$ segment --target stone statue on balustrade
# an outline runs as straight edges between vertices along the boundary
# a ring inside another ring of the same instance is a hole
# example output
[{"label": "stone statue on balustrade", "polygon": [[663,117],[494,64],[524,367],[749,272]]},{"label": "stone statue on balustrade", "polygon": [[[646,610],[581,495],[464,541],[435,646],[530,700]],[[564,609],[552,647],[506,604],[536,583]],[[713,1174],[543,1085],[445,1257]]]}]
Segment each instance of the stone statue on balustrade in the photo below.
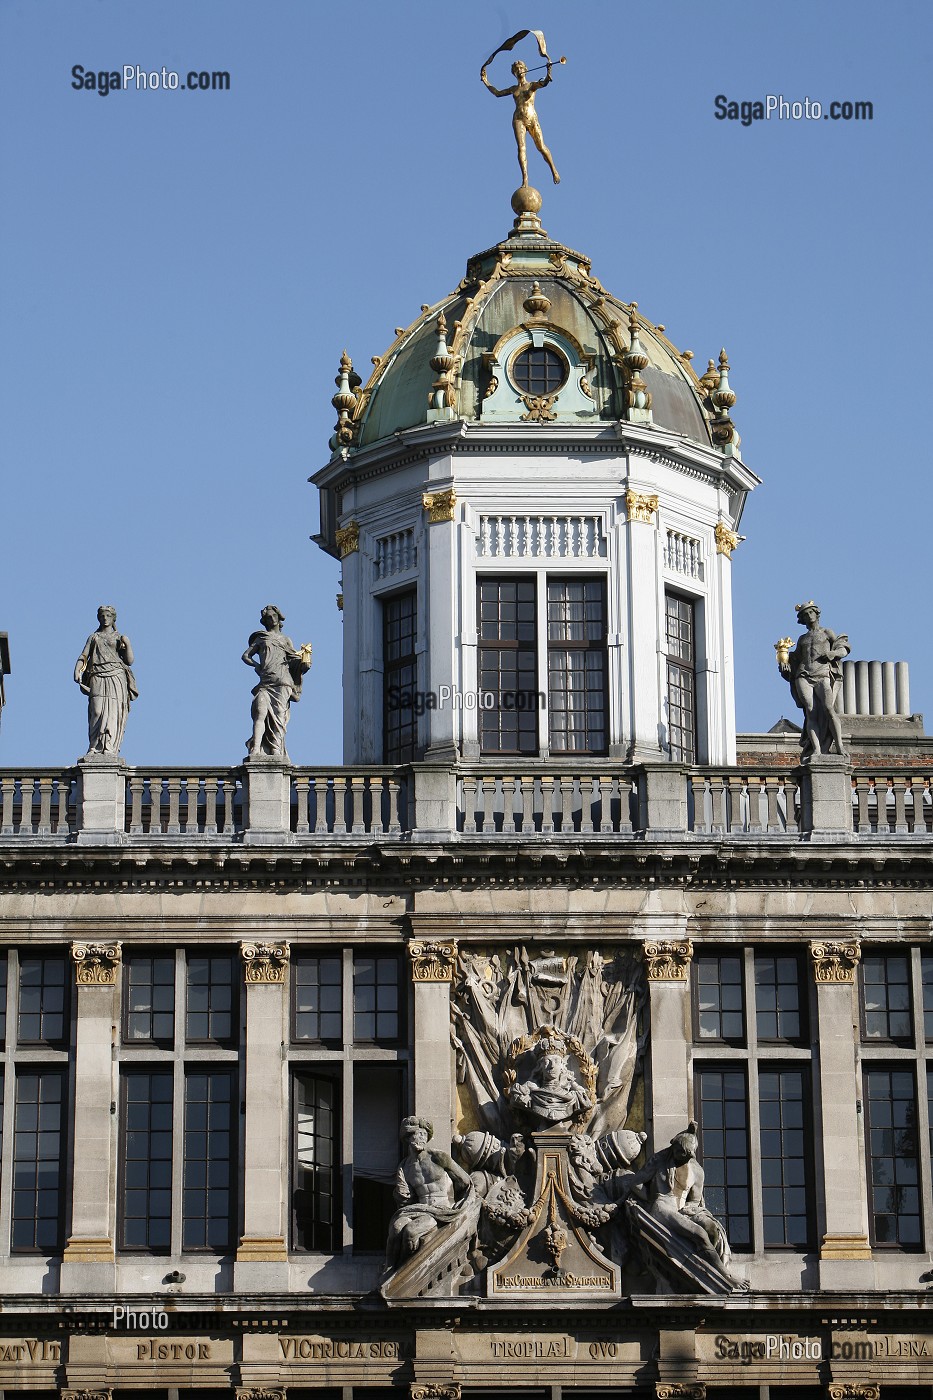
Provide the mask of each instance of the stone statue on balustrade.
[{"label": "stone statue on balustrade", "polygon": [[474,1242],[479,1207],[472,1178],[446,1153],[427,1147],[433,1133],[433,1124],[421,1117],[408,1117],[401,1123],[400,1138],[404,1153],[396,1178],[395,1198],[398,1208],[389,1223],[386,1257],[387,1277],[382,1287],[383,1296],[419,1296],[425,1292],[450,1296],[467,1261]]},{"label": "stone statue on balustrade", "polygon": [[129,638],[117,632],[115,607],[103,604],[97,611],[99,627],[88,638],[74,669],[74,679],[88,699],[88,758],[118,756],[121,748],[130,704],[139,695],[132,669],[134,657]]},{"label": "stone statue on balustrade", "polygon": [[300,699],[303,678],[311,666],[311,645],[306,643],[298,650],[281,629],[286,617],[275,605],[268,605],[260,612],[263,630],[252,633],[241,659],[258,673],[259,680],[252,692],[254,697],[251,709],[253,733],[246,747],[251,758],[269,757],[289,761],[285,748],[285,738],[291,703]]},{"label": "stone statue on balustrade", "polygon": [[824,753],[834,753],[845,757],[841,725],[842,662],[851,649],[846,634],[836,634],[820,624],[820,608],[812,600],[796,606],[797,618],[807,629],[798,640],[793,650],[789,650],[789,639],[783,639],[776,646],[779,669],[789,682],[794,700],[804,715],[804,729],[801,739],[803,762]]}]

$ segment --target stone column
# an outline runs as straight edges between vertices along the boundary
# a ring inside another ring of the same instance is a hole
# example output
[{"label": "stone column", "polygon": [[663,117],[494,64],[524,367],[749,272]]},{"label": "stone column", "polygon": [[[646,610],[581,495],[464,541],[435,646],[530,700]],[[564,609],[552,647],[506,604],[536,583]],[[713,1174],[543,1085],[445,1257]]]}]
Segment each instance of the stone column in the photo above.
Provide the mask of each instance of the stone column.
[{"label": "stone column", "polygon": [[112,1148],[112,1125],[111,1104],[113,1100],[112,1034],[115,1012],[115,994],[121,960],[120,943],[74,943],[71,950],[77,985],[77,1012],[74,1109],[74,1174],[72,1200],[72,1232],[63,1253],[62,1292],[98,1291],[113,1288],[114,1270]]},{"label": "stone column", "polygon": [[817,992],[819,1040],[818,1066],[822,1112],[821,1147],[825,1218],[825,1227],[820,1250],[820,1287],[835,1289],[859,1289],[872,1287],[871,1251],[867,1230],[867,1195],[862,1158],[861,1129],[857,1105],[860,1096],[855,1049],[859,1020],[855,1000],[855,971],[860,955],[860,944],[854,940],[810,943],[810,951]]},{"label": "stone column", "polygon": [[288,942],[243,942],[240,947],[244,971],[246,1006],[244,1199],[244,1229],[236,1255],[235,1288],[264,1291],[284,1290],[288,1285],[288,1156],[289,1150],[287,1065],[283,1054],[288,1016],[287,975],[290,950]]},{"label": "stone column", "polygon": [[631,762],[655,762],[662,756],[658,729],[661,721],[661,699],[659,685],[659,666],[660,646],[656,516],[659,502],[656,494],[644,494],[631,488],[626,491],[628,585],[629,693],[631,700],[631,740],[628,758]]},{"label": "stone column", "polygon": [[675,1134],[683,1131],[691,1116],[688,1073],[688,1048],[690,1037],[689,973],[693,950],[691,939],[686,937],[662,938],[656,937],[644,942],[644,954],[650,1001],[651,1121],[652,1125],[651,1147],[655,1152],[666,1146]]},{"label": "stone column", "polygon": [[[459,592],[456,526],[458,515],[456,491],[450,488],[423,494],[423,505],[427,522],[427,656],[427,689],[436,693],[444,686],[460,685],[459,657],[454,654],[459,632],[458,612]],[[425,759],[450,763],[458,758],[457,732],[458,727],[453,706],[448,703],[427,711],[429,730]]]},{"label": "stone column", "polygon": [[87,756],[78,761],[77,838],[79,844],[88,843],[99,845],[121,844],[125,841],[126,763],[117,756]]},{"label": "stone column", "polygon": [[290,834],[291,764],[282,758],[259,755],[253,755],[245,760],[246,774],[246,803],[244,844],[281,844]]},{"label": "stone column", "polygon": [[429,1119],[434,1127],[432,1146],[446,1152],[450,1151],[453,1115],[453,1079],[451,1067],[450,1004],[451,985],[456,963],[457,945],[454,940],[434,941],[414,939],[408,943],[414,989],[414,1100],[416,1115]]}]

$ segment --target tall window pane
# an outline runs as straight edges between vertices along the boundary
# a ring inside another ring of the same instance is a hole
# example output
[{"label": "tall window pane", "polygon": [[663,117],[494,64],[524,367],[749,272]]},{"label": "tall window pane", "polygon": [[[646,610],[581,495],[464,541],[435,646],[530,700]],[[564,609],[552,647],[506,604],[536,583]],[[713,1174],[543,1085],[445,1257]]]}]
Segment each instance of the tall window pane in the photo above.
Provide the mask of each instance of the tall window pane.
[{"label": "tall window pane", "polygon": [[533,578],[481,579],[478,583],[479,687],[484,696],[491,694],[496,702],[491,708],[481,705],[479,711],[481,751],[485,754],[531,755],[538,752],[538,714],[536,628],[536,584]]},{"label": "tall window pane", "polygon": [[356,1063],[353,1073],[353,1250],[384,1252],[390,1219],[395,1209],[394,1189],[399,1157],[398,1130],[403,1113],[401,1092],[402,1080],[400,1068],[394,1064]]},{"label": "tall window pane", "polygon": [[342,1040],[342,961],[339,956],[313,957],[303,955],[292,960],[293,1014],[293,1039],[338,1043]]},{"label": "tall window pane", "polygon": [[124,1074],[122,1139],[124,1144],[119,1238],[121,1249],[168,1253],[171,1243],[172,1159],[173,1118],[172,1113],[173,1074],[171,1069],[129,1071]]},{"label": "tall window pane", "polygon": [[382,603],[383,629],[384,706],[383,757],[384,763],[399,763],[411,761],[416,757],[417,737],[417,718],[414,706],[414,693],[417,688],[417,614],[416,591],[411,591],[386,599]]},{"label": "tall window pane", "polygon": [[697,1037],[702,1040],[721,1040],[737,1043],[744,1042],[744,990],[742,960],[741,955],[705,955],[695,958],[693,962]]},{"label": "tall window pane", "polygon": [[921,959],[923,998],[924,1039],[928,1041],[933,1040],[933,955],[923,952]]},{"label": "tall window pane", "polygon": [[234,1018],[236,1006],[233,959],[227,955],[198,955],[190,952],[187,957],[187,982],[186,1037],[188,1041],[232,1041],[234,1033]]},{"label": "tall window pane", "polygon": [[6,954],[1,954],[0,959],[0,1047],[5,1046],[6,1034],[6,1020],[8,973],[8,963]]},{"label": "tall window pane", "polygon": [[51,955],[41,956],[24,956],[20,957],[20,974],[18,1040],[22,1044],[62,1045],[66,1039],[68,1002],[70,998],[70,986],[64,957]]},{"label": "tall window pane", "polygon": [[912,1036],[909,953],[870,955],[863,958],[861,968],[863,1001],[864,1033],[866,1040],[886,1039],[897,1040],[910,1040]]},{"label": "tall window pane", "polygon": [[335,1082],[325,1076],[301,1072],[295,1075],[293,1089],[293,1171],[292,1190],[294,1247],[308,1251],[332,1253],[341,1247],[339,1184],[339,1136],[340,1128],[338,1090]]},{"label": "tall window pane", "polygon": [[60,1069],[17,1072],[15,1088],[13,1151],[12,1227],[11,1245],[13,1252],[58,1254],[62,1246],[62,1198],[65,1149],[64,1076]]},{"label": "tall window pane", "polygon": [[738,1252],[752,1249],[751,1207],[749,1184],[749,1137],[746,1081],[743,1071],[708,1068],[697,1072],[697,1102],[701,1147],[700,1158],[705,1174],[704,1194],[707,1206],[725,1227],[731,1247]]},{"label": "tall window pane", "polygon": [[171,1045],[174,1039],[174,1009],[175,961],[172,955],[133,955],[126,961],[125,972],[124,1036],[127,1041],[142,1041]]},{"label": "tall window pane", "polygon": [[671,761],[691,764],[696,762],[697,747],[696,736],[696,673],[695,606],[691,601],[668,592],[665,596],[666,604],[667,677],[669,744]]},{"label": "tall window pane", "polygon": [[547,583],[549,704],[550,748],[556,752],[577,752],[604,754],[608,752],[607,707],[607,647],[606,592],[604,579],[549,579]]},{"label": "tall window pane", "polygon": [[185,1078],[183,1225],[183,1249],[223,1251],[231,1247],[233,1226],[234,1180],[236,1157],[234,1082],[230,1070],[197,1071],[189,1068]]},{"label": "tall window pane", "polygon": [[804,982],[799,958],[793,954],[783,955],[756,953],[754,962],[755,970],[755,1000],[757,1035],[759,1040],[799,1042],[805,1038],[806,1031]]},{"label": "tall window pane", "polygon": [[397,1043],[401,1033],[400,967],[399,958],[393,954],[372,956],[356,953],[354,957],[354,1038],[355,1042]]},{"label": "tall window pane", "polygon": [[804,1071],[799,1069],[759,1070],[759,1097],[764,1247],[804,1247],[812,1241],[807,1205],[809,1194],[809,1162],[808,1143],[811,1133],[805,1118],[807,1098]]},{"label": "tall window pane", "polygon": [[913,1069],[874,1068],[865,1069],[866,1128],[869,1164],[869,1205],[873,1244],[895,1245],[908,1249],[919,1249],[921,1245],[921,1218],[918,1173],[918,1146],[916,1128],[916,1101]]}]

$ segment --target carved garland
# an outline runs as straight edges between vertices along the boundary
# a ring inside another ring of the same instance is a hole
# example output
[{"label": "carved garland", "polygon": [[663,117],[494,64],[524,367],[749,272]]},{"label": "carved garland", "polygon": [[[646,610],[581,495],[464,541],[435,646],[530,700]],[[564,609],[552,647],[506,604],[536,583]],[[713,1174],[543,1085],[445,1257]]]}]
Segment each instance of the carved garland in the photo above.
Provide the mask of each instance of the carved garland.
[{"label": "carved garland", "polygon": [[290,948],[288,942],[264,943],[245,942],[241,944],[240,949],[246,983],[263,984],[283,984],[286,979],[286,970],[290,955]]},{"label": "carved garland", "polygon": [[681,940],[663,940],[645,943],[643,947],[648,981],[686,981],[693,952],[693,946],[690,938]]},{"label": "carved garland", "polygon": [[452,981],[457,952],[457,943],[451,942],[410,941],[408,945],[408,953],[412,963],[412,980],[417,983],[448,983]]},{"label": "carved garland", "polygon": [[815,981],[819,983],[853,983],[855,968],[860,959],[860,942],[853,940],[811,943],[810,949]]},{"label": "carved garland", "polygon": [[121,958],[121,945],[117,943],[106,944],[92,943],[73,943],[71,950],[77,985],[115,985]]}]

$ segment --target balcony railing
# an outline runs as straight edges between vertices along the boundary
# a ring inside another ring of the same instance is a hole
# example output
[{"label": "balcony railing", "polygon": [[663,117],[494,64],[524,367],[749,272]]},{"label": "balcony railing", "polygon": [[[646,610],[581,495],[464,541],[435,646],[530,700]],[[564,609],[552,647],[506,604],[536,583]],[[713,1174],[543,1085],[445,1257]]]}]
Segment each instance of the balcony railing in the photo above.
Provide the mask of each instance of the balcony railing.
[{"label": "balcony railing", "polygon": [[933,839],[933,771],[851,769],[838,761],[791,768],[682,767],[661,762],[638,765],[566,757],[511,766],[488,764],[316,767],[264,764],[234,768],[132,768],[118,763],[68,769],[0,770],[0,846],[25,841],[44,843],[274,844],[299,845],[321,842],[485,841],[506,838],[563,842],[704,840],[807,841],[815,831],[863,841]]}]

